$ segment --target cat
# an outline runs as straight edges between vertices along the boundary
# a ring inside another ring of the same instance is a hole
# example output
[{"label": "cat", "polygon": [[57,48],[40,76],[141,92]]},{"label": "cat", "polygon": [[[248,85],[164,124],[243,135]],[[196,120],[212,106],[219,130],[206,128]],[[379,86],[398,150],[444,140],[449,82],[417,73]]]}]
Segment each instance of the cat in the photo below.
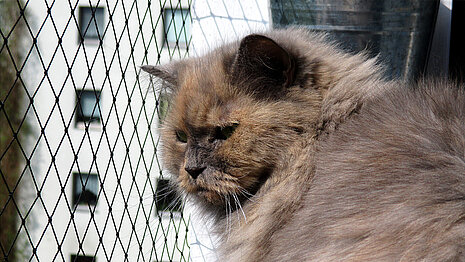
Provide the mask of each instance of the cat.
[{"label": "cat", "polygon": [[442,81],[422,80],[415,84],[383,79],[383,65],[364,54],[348,54],[327,39],[326,35],[295,27],[248,35],[239,41],[222,46],[201,57],[187,59],[160,66],[142,66],[144,70],[165,82],[170,94],[171,104],[161,135],[165,167],[172,173],[175,186],[207,214],[215,219],[215,231],[220,237],[219,261],[465,261],[465,93],[457,84]]}]

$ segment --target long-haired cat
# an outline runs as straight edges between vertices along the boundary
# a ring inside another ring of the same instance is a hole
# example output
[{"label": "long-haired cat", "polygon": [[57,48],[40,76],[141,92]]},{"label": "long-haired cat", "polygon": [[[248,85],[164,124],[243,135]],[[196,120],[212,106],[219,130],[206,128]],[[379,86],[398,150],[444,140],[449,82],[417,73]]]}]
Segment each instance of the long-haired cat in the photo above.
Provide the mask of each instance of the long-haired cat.
[{"label": "long-haired cat", "polygon": [[144,70],[169,83],[172,103],[162,133],[164,163],[173,175],[177,188],[191,198],[207,213],[216,218],[216,232],[222,236],[219,261],[465,261],[465,93],[457,87],[444,82],[422,81],[414,85],[383,80],[381,65],[362,54],[351,56],[326,41],[324,36],[296,28],[249,35],[237,42],[221,47],[202,57],[178,61],[165,66],[143,66]]}]

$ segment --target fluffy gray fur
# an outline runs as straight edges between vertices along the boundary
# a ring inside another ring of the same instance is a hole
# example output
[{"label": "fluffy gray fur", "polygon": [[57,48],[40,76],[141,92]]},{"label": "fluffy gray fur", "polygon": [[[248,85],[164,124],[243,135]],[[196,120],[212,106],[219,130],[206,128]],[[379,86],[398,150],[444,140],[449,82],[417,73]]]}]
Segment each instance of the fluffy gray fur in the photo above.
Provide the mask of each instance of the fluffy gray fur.
[{"label": "fluffy gray fur", "polygon": [[[216,232],[221,236],[220,261],[465,261],[465,93],[456,84],[423,80],[416,84],[384,81],[381,76],[381,68],[374,59],[367,59],[363,54],[349,55],[326,41],[324,36],[301,29],[293,28],[249,36],[240,41],[222,47],[203,57],[176,62],[166,67],[147,66],[143,69],[172,83],[172,108],[163,130],[164,162],[173,175],[175,184],[216,220]],[[214,133],[233,122],[237,127],[231,137],[216,138]],[[203,171],[194,178],[186,172],[186,162],[191,166],[202,165]],[[186,139],[178,138],[181,130]]]}]

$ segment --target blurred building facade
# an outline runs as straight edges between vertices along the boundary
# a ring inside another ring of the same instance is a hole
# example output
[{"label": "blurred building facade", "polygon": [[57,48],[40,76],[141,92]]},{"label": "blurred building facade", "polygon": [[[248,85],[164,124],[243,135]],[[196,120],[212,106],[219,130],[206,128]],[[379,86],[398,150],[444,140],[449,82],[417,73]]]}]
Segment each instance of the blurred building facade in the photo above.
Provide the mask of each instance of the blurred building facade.
[{"label": "blurred building facade", "polygon": [[159,144],[158,130],[161,111],[160,95],[148,76],[140,73],[139,66],[145,64],[160,64],[192,55],[200,55],[208,50],[252,31],[263,30],[269,27],[268,0],[244,1],[206,0],[157,3],[148,1],[76,1],[31,1],[27,4],[35,46],[25,72],[36,72],[27,76],[30,92],[34,94],[34,103],[37,113],[29,117],[35,131],[34,140],[38,145],[31,159],[34,192],[26,203],[32,211],[26,222],[30,231],[22,236],[31,245],[32,261],[214,261],[216,257],[214,252],[215,240],[208,232],[207,222],[198,216],[190,203],[186,203],[185,211],[182,215],[163,201],[172,201],[162,186],[169,175],[163,169],[157,148]]}]

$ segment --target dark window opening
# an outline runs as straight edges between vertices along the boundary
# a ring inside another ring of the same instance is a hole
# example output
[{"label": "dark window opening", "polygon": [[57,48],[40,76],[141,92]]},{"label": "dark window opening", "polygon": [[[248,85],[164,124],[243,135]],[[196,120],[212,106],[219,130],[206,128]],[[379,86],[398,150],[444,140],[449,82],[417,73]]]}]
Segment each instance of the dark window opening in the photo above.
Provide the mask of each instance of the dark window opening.
[{"label": "dark window opening", "polygon": [[81,35],[84,39],[99,39],[103,38],[104,26],[104,7],[79,7],[79,24]]},{"label": "dark window opening", "polygon": [[76,123],[81,122],[100,122],[101,118],[100,113],[100,102],[101,92],[97,90],[81,90],[77,92],[77,97],[76,101],[77,105],[76,118]]},{"label": "dark window opening", "polygon": [[182,206],[181,199],[178,195],[175,190],[171,185],[168,179],[158,179],[157,183],[155,204],[158,212],[166,211],[177,212],[181,212]]},{"label": "dark window opening", "polygon": [[187,47],[191,38],[191,22],[192,18],[189,9],[163,9],[164,19],[164,24],[165,42],[169,45],[184,47]]},{"label": "dark window opening", "polygon": [[95,257],[90,256],[76,255],[71,255],[71,262],[95,262],[97,261]]},{"label": "dark window opening", "polygon": [[97,197],[99,188],[99,182],[97,174],[91,174],[73,173],[73,206],[80,205],[96,205],[97,201]]}]

